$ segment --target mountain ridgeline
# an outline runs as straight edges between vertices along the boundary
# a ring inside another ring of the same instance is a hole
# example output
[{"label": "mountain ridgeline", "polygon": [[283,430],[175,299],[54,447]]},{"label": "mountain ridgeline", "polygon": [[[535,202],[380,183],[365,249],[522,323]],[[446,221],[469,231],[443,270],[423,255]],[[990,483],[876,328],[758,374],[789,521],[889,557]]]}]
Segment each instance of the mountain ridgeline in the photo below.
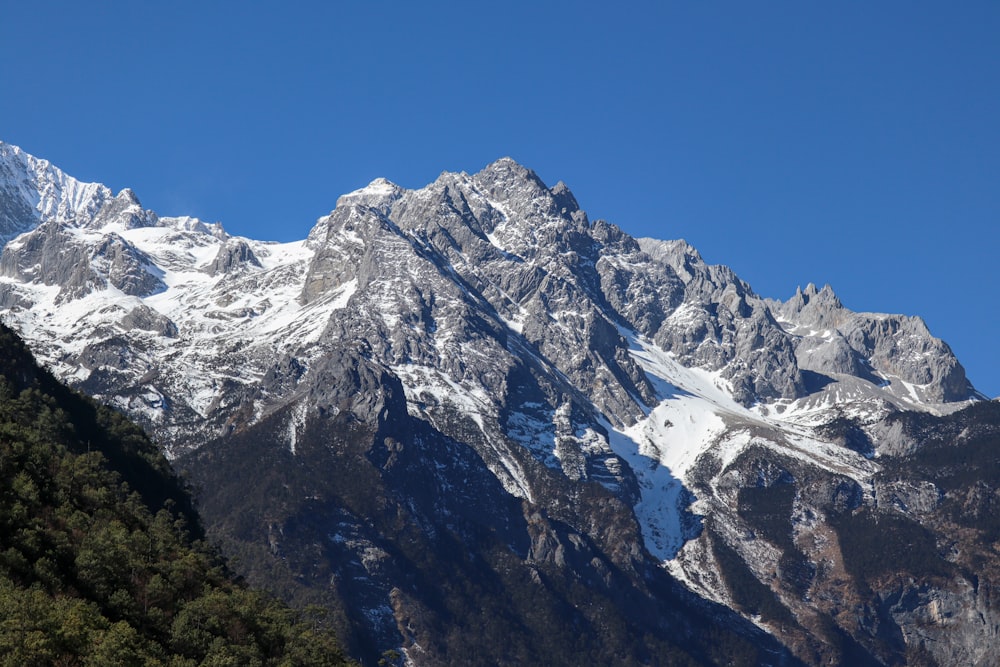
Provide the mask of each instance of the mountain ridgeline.
[{"label": "mountain ridgeline", "polygon": [[326,608],[348,651],[367,663],[401,660],[417,664],[989,664],[997,662],[993,504],[997,495],[998,406],[977,394],[951,350],[916,317],[849,311],[829,287],[808,286],[784,302],[760,297],[727,267],[710,265],[686,242],[636,239],[606,221],[590,221],[566,185],[547,186],[520,164],[503,158],[476,174],[446,173],[422,189],[408,190],[381,179],[342,197],[301,242],[278,244],[231,236],[220,226],[143,210],[135,194],[77,182],[46,162],[0,143],[0,310],[56,376],[137,419],[194,485],[208,536],[237,558],[242,574],[296,604]]}]

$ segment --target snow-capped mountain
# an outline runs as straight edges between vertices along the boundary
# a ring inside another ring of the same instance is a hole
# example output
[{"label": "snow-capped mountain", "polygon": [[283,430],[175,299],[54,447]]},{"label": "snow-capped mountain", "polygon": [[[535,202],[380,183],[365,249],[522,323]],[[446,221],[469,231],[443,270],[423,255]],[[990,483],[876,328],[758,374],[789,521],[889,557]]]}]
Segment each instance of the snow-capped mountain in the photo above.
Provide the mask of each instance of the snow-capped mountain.
[{"label": "snow-capped mountain", "polygon": [[[300,243],[269,243],[228,235],[219,224],[159,216],[143,208],[134,194],[81,183],[11,145],[0,145],[0,305],[4,319],[60,377],[137,418],[204,490],[202,502],[231,550],[252,552],[251,576],[291,579],[285,594],[319,598],[344,613],[343,627],[362,651],[400,647],[418,665],[453,660],[466,640],[453,637],[460,600],[494,596],[481,607],[524,626],[528,608],[487,589],[452,591],[436,600],[429,579],[448,571],[467,584],[488,573],[505,586],[528,586],[550,612],[570,603],[576,624],[616,627],[609,638],[588,640],[587,652],[642,662],[665,641],[697,660],[720,661],[690,627],[681,630],[678,609],[718,620],[734,609],[750,622],[734,630],[740,641],[774,653],[773,661],[886,660],[913,647],[905,618],[873,612],[876,624],[849,610],[883,599],[877,584],[858,575],[839,526],[905,496],[938,507],[946,496],[944,487],[886,478],[887,465],[920,449],[907,410],[938,420],[980,399],[947,345],[932,336],[918,317],[851,312],[828,287],[806,286],[785,303],[759,297],[727,267],[709,265],[685,242],[632,238],[611,223],[589,220],[565,184],[549,187],[511,159],[500,159],[475,175],[447,173],[420,190],[407,190],[381,179],[341,198]],[[976,639],[943,626],[911,635],[937,659]],[[912,594],[925,611],[971,579],[956,573],[947,582]],[[507,629],[525,659],[546,657],[538,639]],[[989,619],[997,613],[978,597],[954,593],[956,603]],[[903,649],[872,630],[892,622],[905,639]],[[456,565],[456,556],[438,554],[446,543],[483,563]],[[772,634],[795,655],[784,654],[753,626]],[[288,573],[264,575],[268,558]],[[491,661],[517,661],[490,648]],[[909,500],[898,514],[915,521]],[[624,585],[641,604],[614,592]],[[635,620],[640,608],[656,617]]]}]

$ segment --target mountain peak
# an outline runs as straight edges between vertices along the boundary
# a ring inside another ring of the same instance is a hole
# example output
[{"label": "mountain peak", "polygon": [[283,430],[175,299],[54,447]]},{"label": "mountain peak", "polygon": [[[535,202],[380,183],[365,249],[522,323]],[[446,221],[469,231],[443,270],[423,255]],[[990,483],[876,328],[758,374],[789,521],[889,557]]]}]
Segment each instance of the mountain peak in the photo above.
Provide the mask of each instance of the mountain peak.
[{"label": "mountain peak", "polygon": [[34,157],[16,146],[0,142],[0,242],[6,241],[42,223],[50,221],[78,226],[88,224],[108,200],[113,199],[112,190],[101,184],[80,182],[64,173],[46,160]]},{"label": "mountain peak", "polygon": [[384,178],[380,177],[371,181],[368,185],[339,197],[336,204],[337,207],[346,206],[368,206],[376,208],[389,205],[394,201],[400,198],[407,190]]},{"label": "mountain peak", "polygon": [[474,176],[477,181],[495,186],[503,186],[508,187],[521,183],[526,183],[544,190],[549,190],[535,172],[509,157],[502,157],[488,165]]},{"label": "mountain peak", "polygon": [[495,160],[486,166],[482,171],[511,170],[520,170],[524,172],[529,172],[530,170],[525,167],[511,157],[509,156],[504,156]]},{"label": "mountain peak", "polygon": [[127,202],[132,205],[141,206],[141,203],[134,191],[130,188],[125,187],[116,196],[117,199]]},{"label": "mountain peak", "polygon": [[[873,484],[879,463],[865,456],[885,453],[886,416],[901,409],[933,410],[967,398],[969,386],[952,352],[915,318],[850,312],[829,286],[807,285],[786,303],[763,300],[726,265],[710,265],[685,241],[636,240],[601,220],[590,225],[565,183],[548,188],[535,173],[507,156],[471,176],[446,172],[425,188],[408,190],[381,178],[339,198],[334,212],[318,221],[305,243],[269,244],[226,236],[192,219],[157,218],[129,191],[80,199],[68,176],[12,159],[22,175],[0,197],[26,232],[0,256],[0,309],[59,375],[142,420],[171,451],[205,472],[206,502],[224,516],[255,487],[254,534],[268,536],[264,548],[312,586],[340,580],[371,646],[432,645],[449,618],[426,606],[415,582],[437,583],[440,573],[484,562],[488,571],[466,570],[471,583],[509,571],[531,591],[517,598],[543,605],[546,581],[564,581],[587,602],[594,591],[611,602],[629,585],[641,604],[610,604],[607,617],[579,617],[580,623],[621,628],[636,647],[671,625],[641,626],[677,601],[656,599],[675,573],[709,599],[731,599],[726,576],[702,576],[704,567],[747,560],[738,579],[778,572],[779,576],[750,581],[793,621],[808,594],[821,599],[848,569],[839,559],[829,572],[810,564],[838,558],[835,521],[851,521],[862,504],[891,511],[893,490]],[[449,609],[488,610],[493,617],[529,618],[480,587],[453,586],[469,605]],[[266,489],[309,501],[274,514]],[[754,514],[757,501],[792,514],[780,524]],[[930,489],[905,489],[904,501],[939,502]],[[596,608],[558,595],[551,609]],[[428,558],[392,558],[423,549]],[[317,553],[337,555],[311,566]]]},{"label": "mountain peak", "polygon": [[833,309],[834,310],[843,308],[842,304],[830,284],[826,284],[819,290],[813,282],[807,284],[804,290],[800,287],[796,287],[796,294],[787,302],[792,307],[799,310],[810,304],[815,308]]},{"label": "mountain peak", "polygon": [[549,190],[557,202],[557,206],[563,214],[572,213],[581,209],[573,193],[564,182],[560,180]]}]

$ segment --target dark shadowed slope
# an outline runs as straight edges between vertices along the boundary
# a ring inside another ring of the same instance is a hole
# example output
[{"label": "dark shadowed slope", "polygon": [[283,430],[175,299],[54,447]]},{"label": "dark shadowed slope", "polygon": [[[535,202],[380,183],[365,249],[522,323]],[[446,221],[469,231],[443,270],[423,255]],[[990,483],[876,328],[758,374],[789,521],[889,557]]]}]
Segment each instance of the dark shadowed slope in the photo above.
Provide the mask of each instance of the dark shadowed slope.
[{"label": "dark shadowed slope", "polygon": [[267,596],[235,582],[223,563],[197,539],[202,532],[188,496],[158,449],[126,418],[61,386],[49,373],[37,367],[23,344],[10,330],[0,324],[0,665],[54,665],[345,664],[333,634]]}]

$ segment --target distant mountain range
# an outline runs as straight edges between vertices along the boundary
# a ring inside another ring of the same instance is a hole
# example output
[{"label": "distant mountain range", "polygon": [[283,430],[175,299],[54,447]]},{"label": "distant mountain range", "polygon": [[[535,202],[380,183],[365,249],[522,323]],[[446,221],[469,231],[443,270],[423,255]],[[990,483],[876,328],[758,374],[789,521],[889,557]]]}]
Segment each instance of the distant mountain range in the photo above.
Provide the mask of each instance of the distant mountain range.
[{"label": "distant mountain range", "polygon": [[381,179],[342,197],[301,242],[278,244],[238,237],[194,219],[160,217],[142,207],[134,193],[81,183],[11,145],[0,144],[0,313],[59,378],[136,418],[197,486],[210,533],[241,561],[246,575],[299,603],[316,602],[333,609],[348,649],[373,664],[388,649],[417,664],[739,663],[754,664],[987,664],[1000,660],[992,588],[1000,526],[993,523],[1000,407],[974,390],[954,354],[915,317],[851,312],[828,287],[800,290],[786,303],[760,297],[726,266],[711,266],[686,242],[634,239],[606,221],[591,221],[562,182],[550,188],[514,160],[500,159],[475,175],[446,173],[424,188],[409,191]]}]

